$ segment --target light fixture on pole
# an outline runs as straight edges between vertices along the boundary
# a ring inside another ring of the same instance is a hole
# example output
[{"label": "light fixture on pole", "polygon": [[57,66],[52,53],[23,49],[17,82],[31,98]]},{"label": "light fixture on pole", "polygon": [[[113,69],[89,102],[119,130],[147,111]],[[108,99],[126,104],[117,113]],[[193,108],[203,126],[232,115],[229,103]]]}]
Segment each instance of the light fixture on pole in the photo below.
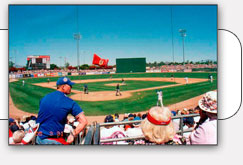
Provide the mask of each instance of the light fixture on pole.
[{"label": "light fixture on pole", "polygon": [[74,39],[77,40],[77,67],[79,71],[79,64],[80,66],[79,61],[79,41],[81,37],[80,33],[76,33],[75,35],[74,33]]},{"label": "light fixture on pole", "polygon": [[64,58],[64,69],[67,69],[66,65],[67,67],[67,61],[65,56]]},{"label": "light fixture on pole", "polygon": [[79,41],[81,38],[81,36],[79,32],[79,15],[78,6],[76,6],[76,17],[77,21],[76,19],[77,23],[76,21],[77,25],[77,33],[74,34],[74,38],[77,42],[77,68],[79,71],[79,64],[80,66],[79,59]]},{"label": "light fixture on pole", "polygon": [[179,29],[179,32],[181,35],[183,43],[183,66],[185,66],[185,59],[184,46],[184,39],[186,36],[186,30],[184,29]]},{"label": "light fixture on pole", "polygon": [[62,56],[59,56],[60,62],[60,69],[62,66]]}]

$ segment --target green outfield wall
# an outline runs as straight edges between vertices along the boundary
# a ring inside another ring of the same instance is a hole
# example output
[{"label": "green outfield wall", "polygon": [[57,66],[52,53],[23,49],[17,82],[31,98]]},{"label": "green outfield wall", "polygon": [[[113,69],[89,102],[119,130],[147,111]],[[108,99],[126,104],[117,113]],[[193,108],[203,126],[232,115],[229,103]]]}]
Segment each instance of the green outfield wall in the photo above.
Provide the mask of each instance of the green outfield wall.
[{"label": "green outfield wall", "polygon": [[117,59],[116,60],[116,73],[131,73],[142,72],[146,72],[146,58],[119,58]]}]

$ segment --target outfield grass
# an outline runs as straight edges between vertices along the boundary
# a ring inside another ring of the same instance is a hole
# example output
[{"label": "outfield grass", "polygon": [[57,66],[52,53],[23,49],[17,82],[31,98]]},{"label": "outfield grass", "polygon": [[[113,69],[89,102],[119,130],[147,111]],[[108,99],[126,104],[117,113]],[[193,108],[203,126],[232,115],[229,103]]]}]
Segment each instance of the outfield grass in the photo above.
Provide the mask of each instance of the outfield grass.
[{"label": "outfield grass", "polygon": [[[112,74],[112,78],[128,78],[151,77],[171,77],[172,74],[175,77],[182,78],[186,77],[191,78],[199,78],[208,79],[209,74],[211,74],[215,80],[216,78],[217,80],[217,73],[209,73],[199,72],[191,73],[178,72],[174,73],[140,73],[116,74]],[[102,74],[104,75],[91,75],[73,76],[66,76],[68,77],[72,80],[77,80],[96,79],[109,79],[111,75],[107,74]],[[47,79],[49,79],[45,77],[43,78],[28,78],[24,80],[28,83],[35,83],[48,82]],[[58,81],[56,80],[60,77],[49,77],[50,81]]]},{"label": "outfield grass", "polygon": [[37,113],[38,112],[39,102],[41,98],[45,96],[45,95],[54,91],[55,91],[54,89],[46,88],[34,85],[27,83],[23,86],[21,81],[16,81],[18,82],[13,82],[9,83],[9,87],[11,96],[14,103],[16,107],[22,110],[33,113]]},{"label": "outfield grass", "polygon": [[[175,82],[165,82],[147,81],[138,81],[129,80],[125,81],[126,85],[120,85],[120,90],[123,91],[139,89],[150,88],[150,87],[163,86],[167,85],[176,84]],[[110,80],[112,81],[101,82],[97,82],[87,83],[89,92],[98,91],[114,91],[116,90],[116,86],[106,86],[106,84],[109,84],[116,83],[114,84],[121,83],[121,81],[114,81]],[[83,83],[78,83],[73,86],[73,89],[82,91],[83,89]]]},{"label": "outfield grass", "polygon": [[[95,102],[83,101],[77,101],[78,103],[84,110],[86,115],[103,115],[117,113],[136,112],[143,111],[148,109],[152,106],[156,105],[157,99],[157,95],[154,89],[149,91],[146,91],[133,93],[132,97],[125,99],[110,101],[99,101]],[[31,83],[47,82],[47,78],[33,78],[31,79],[26,79],[24,88],[21,81],[13,82],[9,83],[10,93],[14,103],[16,107],[24,111],[32,113],[38,113],[40,99],[49,93],[56,90],[33,85]],[[163,89],[163,101],[165,105],[173,104],[202,94],[208,91],[217,89],[217,82],[216,80],[212,83],[208,82],[204,82],[174,87],[166,88]],[[170,77],[172,73],[143,73],[141,74],[117,74],[113,75],[113,78],[143,77]],[[184,77],[186,76],[190,78],[208,78],[208,73],[175,73],[173,77]],[[109,75],[89,75],[85,76],[71,76],[71,80],[102,78],[109,78]],[[134,83],[132,89],[141,89],[141,83],[139,88],[136,87],[136,81],[131,81],[131,83]],[[50,78],[50,81],[55,81],[59,78]],[[161,83],[163,82],[153,82],[152,84],[157,86],[157,83]],[[146,88],[148,82],[144,83],[142,85]],[[212,75],[216,78],[216,72]],[[92,85],[88,87],[91,90]],[[81,89],[82,84],[79,84]],[[115,86],[111,88],[114,90]],[[96,89],[97,92],[100,89]],[[125,82],[128,83],[128,81]]]},{"label": "outfield grass", "polygon": [[[85,112],[86,115],[104,115],[118,113],[138,112],[147,110],[153,106],[156,106],[158,96],[157,98],[156,90],[151,90],[149,91],[144,91],[133,93],[132,97],[124,99],[117,100],[111,101],[100,101],[96,102],[78,101],[79,105],[82,107]],[[169,105],[195,97],[205,93],[208,91],[217,89],[217,80],[212,83],[208,82],[204,82],[174,87],[164,88],[163,91],[163,102],[165,106]]]}]

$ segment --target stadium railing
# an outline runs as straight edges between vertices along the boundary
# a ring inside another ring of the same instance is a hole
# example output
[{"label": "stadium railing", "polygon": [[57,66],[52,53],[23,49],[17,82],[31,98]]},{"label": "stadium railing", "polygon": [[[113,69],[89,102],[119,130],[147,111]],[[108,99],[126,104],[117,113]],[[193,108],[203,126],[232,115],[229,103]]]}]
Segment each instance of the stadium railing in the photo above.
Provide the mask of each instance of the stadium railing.
[{"label": "stadium railing", "polygon": [[95,126],[93,125],[91,125],[88,129],[88,131],[84,139],[84,143],[82,144],[89,145],[93,144],[93,138],[95,130]]},{"label": "stadium railing", "polygon": [[[100,137],[100,128],[106,126],[122,125],[129,124],[137,124],[141,123],[142,120],[138,120],[134,121],[129,121],[121,122],[103,123],[98,124],[96,123],[91,129],[90,131],[89,129],[90,133],[88,131],[89,136],[86,136],[87,140],[87,143],[85,144],[93,144],[97,145],[101,143],[113,142],[120,141],[135,140],[144,139],[144,136],[130,137],[119,138],[111,139],[107,139],[101,140]],[[179,131],[177,131],[177,134],[179,134],[183,136],[183,133],[190,132],[194,131],[192,130],[194,129],[189,129],[183,130],[183,118],[188,117],[196,117],[200,115],[198,114],[191,114],[187,115],[181,115],[173,116],[172,119],[180,119]]]}]

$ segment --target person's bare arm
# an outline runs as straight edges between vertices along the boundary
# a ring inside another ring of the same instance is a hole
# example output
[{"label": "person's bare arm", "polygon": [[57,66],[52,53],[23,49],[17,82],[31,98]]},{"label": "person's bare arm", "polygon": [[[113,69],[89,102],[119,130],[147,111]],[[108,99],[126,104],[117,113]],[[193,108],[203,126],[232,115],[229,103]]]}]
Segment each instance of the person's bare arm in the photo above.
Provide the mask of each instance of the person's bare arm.
[{"label": "person's bare arm", "polygon": [[75,137],[85,128],[88,123],[88,122],[84,114],[85,113],[80,113],[80,114],[76,116],[76,118],[79,123],[75,130],[73,130],[72,134],[69,135],[67,139],[68,144],[69,143],[72,143],[74,139],[74,137]]},{"label": "person's bare arm", "polygon": [[88,122],[84,114],[85,113],[80,113],[80,114],[76,116],[76,118],[79,123],[75,130],[73,131],[74,135],[75,136],[79,134],[86,126],[88,123]]}]

